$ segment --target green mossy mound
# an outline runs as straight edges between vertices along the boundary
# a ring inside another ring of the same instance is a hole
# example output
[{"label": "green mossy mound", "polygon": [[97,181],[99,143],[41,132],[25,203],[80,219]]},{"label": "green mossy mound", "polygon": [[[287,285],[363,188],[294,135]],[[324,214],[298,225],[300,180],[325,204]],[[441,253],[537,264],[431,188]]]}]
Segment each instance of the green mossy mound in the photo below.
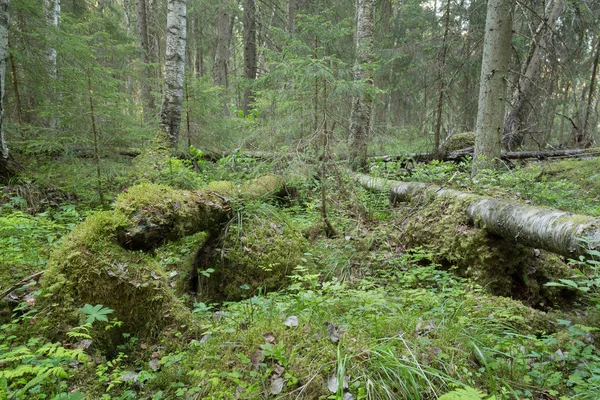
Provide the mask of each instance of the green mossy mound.
[{"label": "green mossy mound", "polygon": [[114,238],[119,230],[128,225],[128,221],[125,215],[116,211],[108,211],[95,214],[77,227],[66,239],[60,248],[53,252],[48,264],[48,270],[42,281],[42,287],[47,296],[41,297],[42,306],[47,310],[47,317],[62,331],[81,323],[82,314],[77,310],[87,304],[95,305],[100,304],[115,311],[110,316],[124,323],[121,328],[107,333],[101,323],[95,326],[95,332],[92,336],[105,348],[111,348],[121,340],[120,333],[126,332],[141,338],[154,338],[164,329],[173,325],[189,324],[191,320],[189,313],[171,291],[167,277],[161,265],[148,254],[126,250],[119,246]]},{"label": "green mossy mound", "polygon": [[128,218],[129,222],[125,229],[118,232],[119,242],[127,248],[148,250],[157,247],[166,241],[173,240],[201,231],[219,231],[224,223],[230,218],[230,209],[226,199],[220,194],[210,191],[189,191],[177,190],[167,186],[147,183],[130,187],[126,193],[122,193],[115,202],[115,210],[123,214]]},{"label": "green mossy mound", "polygon": [[520,300],[531,306],[542,307],[568,302],[574,298],[573,293],[561,288],[543,286],[548,282],[554,282],[561,278],[568,278],[568,268],[562,260],[553,254],[528,248],[489,233],[482,229],[474,228],[469,222],[464,210],[464,203],[438,198],[418,207],[418,212],[411,211],[409,215],[402,216],[406,221],[400,241],[409,247],[424,246],[433,250],[435,261],[447,267],[453,267],[460,276],[469,277],[495,295],[510,297]]},{"label": "green mossy mound", "polygon": [[457,133],[451,136],[448,140],[443,143],[442,148],[444,152],[451,152],[461,150],[466,148],[473,147],[475,143],[475,132],[463,132],[461,133]]},{"label": "green mossy mound", "polygon": [[196,258],[195,267],[203,271],[211,271],[205,274],[201,273],[199,278],[200,296],[207,301],[233,301],[252,296],[260,292],[276,291],[289,285],[289,277],[297,265],[302,264],[303,253],[307,250],[308,243],[299,230],[291,224],[283,212],[274,207],[263,204],[248,204],[233,222],[228,227],[224,235],[212,250],[212,256],[206,257],[206,249],[201,249]]}]

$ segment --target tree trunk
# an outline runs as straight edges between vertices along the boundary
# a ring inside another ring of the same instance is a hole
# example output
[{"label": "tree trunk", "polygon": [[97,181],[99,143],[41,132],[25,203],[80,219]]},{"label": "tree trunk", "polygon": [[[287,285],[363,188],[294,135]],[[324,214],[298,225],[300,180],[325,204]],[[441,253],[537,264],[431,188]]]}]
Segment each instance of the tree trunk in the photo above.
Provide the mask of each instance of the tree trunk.
[{"label": "tree trunk", "polygon": [[[51,35],[48,37],[55,37],[59,22],[60,8],[60,0],[44,0],[46,22],[51,31]],[[46,49],[46,54],[48,73],[54,86],[56,84],[57,76],[57,51],[52,45]],[[56,129],[59,123],[59,119],[55,117],[50,117],[49,126],[52,129]],[[54,89],[51,89],[52,97],[56,97],[56,93]]]},{"label": "tree trunk", "polygon": [[3,169],[8,165],[9,149],[4,134],[4,116],[5,112],[4,107],[5,80],[6,70],[6,61],[8,54],[8,40],[9,18],[9,0],[0,0],[0,160],[0,174],[3,175]]},{"label": "tree trunk", "polygon": [[583,136],[577,144],[579,145],[583,144],[585,146],[587,140],[593,137],[593,132],[588,132],[589,120],[593,107],[594,94],[595,90],[598,68],[600,60],[600,35],[597,35],[597,41],[596,50],[593,62],[592,71],[588,94],[587,105],[586,107],[583,125]]},{"label": "tree trunk", "polygon": [[529,56],[525,61],[521,74],[511,100],[512,109],[508,114],[504,124],[503,137],[503,141],[505,145],[509,150],[513,150],[521,145],[523,141],[523,132],[527,130],[525,124],[532,105],[532,98],[534,91],[534,80],[540,75],[545,57],[547,53],[551,38],[555,30],[557,21],[561,15],[564,7],[564,0],[553,0],[550,11],[546,13],[546,18],[540,24],[536,31],[531,47]]},{"label": "tree trunk", "polygon": [[444,197],[451,201],[458,202],[463,205],[465,212],[473,224],[492,233],[526,246],[540,248],[568,257],[573,257],[589,255],[589,251],[597,251],[600,247],[600,219],[541,207],[528,206],[514,202],[485,197],[449,189],[435,185],[417,182],[406,182],[392,181],[361,174],[353,174],[352,178],[362,186],[368,189],[381,192],[386,191],[394,200],[405,201],[424,196],[430,198]]},{"label": "tree trunk", "polygon": [[349,138],[350,164],[352,169],[364,169],[366,165],[368,143],[370,135],[370,129],[372,106],[372,96],[368,87],[373,85],[373,80],[371,66],[365,65],[373,61],[373,39],[375,4],[375,0],[358,0],[357,7],[356,56],[354,70],[354,82],[357,87],[361,84],[366,84],[367,86],[353,97]]},{"label": "tree trunk", "polygon": [[443,36],[442,47],[440,51],[440,55],[438,69],[438,85],[439,83],[438,98],[436,112],[436,122],[434,134],[434,153],[440,154],[440,149],[443,103],[445,84],[446,56],[447,50],[447,43],[449,31],[450,19],[450,9],[451,1],[447,0],[444,22],[445,27]]},{"label": "tree trunk", "polygon": [[244,15],[243,19],[244,33],[244,75],[247,80],[247,87],[245,88],[244,95],[243,109],[244,115],[248,115],[249,106],[253,101],[253,91],[248,87],[257,76],[257,56],[256,33],[256,7],[255,0],[244,0]]},{"label": "tree trunk", "polygon": [[213,83],[217,86],[219,86],[224,90],[221,96],[224,108],[223,111],[224,115],[229,115],[229,108],[226,100],[227,96],[226,91],[228,87],[228,74],[229,50],[231,39],[232,26],[233,21],[225,5],[221,5],[218,10],[217,33],[217,40],[213,68]]},{"label": "tree trunk", "polygon": [[185,64],[186,36],[186,0],[169,0],[167,11],[167,24],[165,76],[164,80],[163,99],[160,123],[161,133],[166,137],[173,148],[177,147],[180,128],[183,97]]},{"label": "tree trunk", "polygon": [[296,4],[296,0],[287,0],[287,11],[286,32],[290,34],[294,33],[295,27],[295,20]]},{"label": "tree trunk", "polygon": [[505,105],[506,82],[510,57],[510,51],[512,32],[512,6],[515,0],[489,0],[487,12],[482,65],[481,72],[478,112],[477,116],[475,149],[472,172],[475,176],[480,169],[493,168],[497,165],[496,159],[500,157]]},{"label": "tree trunk", "polygon": [[149,65],[151,63],[150,52],[150,45],[147,20],[148,22],[148,17],[146,0],[136,0],[135,3],[137,20],[136,21],[136,30],[139,37],[139,45],[142,55],[144,73],[140,84],[140,88],[142,100],[144,121],[148,121],[152,115],[155,108],[154,99],[151,92],[151,86],[148,80],[152,79],[152,76]]}]

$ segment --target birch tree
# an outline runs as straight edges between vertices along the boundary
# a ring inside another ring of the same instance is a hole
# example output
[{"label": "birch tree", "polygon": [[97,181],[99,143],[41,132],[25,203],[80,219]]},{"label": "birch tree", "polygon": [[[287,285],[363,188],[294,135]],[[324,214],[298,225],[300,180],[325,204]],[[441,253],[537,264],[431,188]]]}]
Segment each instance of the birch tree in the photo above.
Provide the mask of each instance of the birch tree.
[{"label": "birch tree", "polygon": [[186,0],[168,0],[167,7],[166,54],[165,59],[165,71],[162,108],[160,118],[160,126],[161,134],[165,135],[172,147],[177,147],[181,120],[182,107],[184,88],[184,83],[186,39]]},{"label": "birch tree", "polygon": [[479,101],[476,128],[476,136],[472,171],[475,176],[480,169],[495,167],[501,151],[506,95],[506,82],[510,57],[510,50],[512,35],[512,7],[515,0],[488,0],[483,55],[480,79]]},{"label": "birch tree", "polygon": [[[375,0],[357,0],[356,54],[354,70],[354,81],[357,86],[362,83],[372,87],[373,79],[372,72],[368,65],[373,59],[373,38],[374,22]],[[364,169],[366,166],[367,150],[370,133],[370,127],[372,108],[372,96],[368,90],[363,90],[354,96],[352,104],[349,140],[350,162],[353,169]]]},{"label": "birch tree", "polygon": [[[52,30],[56,30],[58,28],[60,11],[60,0],[44,0],[45,8],[45,14],[47,26]],[[52,81],[55,82],[57,78],[57,52],[54,46],[50,45],[46,50],[47,66],[49,75]],[[55,129],[58,125],[59,119],[55,117],[52,117],[49,122],[50,128]],[[52,97],[56,97],[55,92]]]},{"label": "birch tree", "polygon": [[8,163],[9,150],[4,135],[4,101],[5,83],[6,61],[8,54],[8,39],[9,17],[9,0],[0,0],[0,154],[0,174],[3,174],[5,167]]}]

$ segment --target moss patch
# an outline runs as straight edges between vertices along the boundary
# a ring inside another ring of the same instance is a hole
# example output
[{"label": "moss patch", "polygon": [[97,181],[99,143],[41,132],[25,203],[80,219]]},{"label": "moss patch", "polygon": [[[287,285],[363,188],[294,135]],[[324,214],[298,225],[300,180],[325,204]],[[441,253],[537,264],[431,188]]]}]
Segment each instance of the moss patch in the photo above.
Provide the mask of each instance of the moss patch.
[{"label": "moss patch", "polygon": [[401,217],[406,221],[400,240],[410,247],[417,246],[425,246],[432,249],[435,256],[435,261],[447,267],[453,267],[459,275],[471,278],[494,294],[519,299],[532,306],[544,307],[573,299],[572,293],[563,289],[543,286],[545,283],[568,277],[568,267],[557,256],[525,247],[488,233],[482,229],[474,228],[469,222],[464,210],[464,203],[441,198],[424,203]]},{"label": "moss patch", "polygon": [[444,152],[451,152],[461,150],[469,147],[473,147],[475,143],[475,132],[463,132],[461,133],[457,133],[451,136],[447,141],[443,143],[442,147]]},{"label": "moss patch", "polygon": [[303,253],[307,250],[308,243],[299,230],[289,222],[286,215],[274,207],[262,204],[247,206],[229,226],[217,246],[212,257],[204,257],[205,262],[198,262],[199,254],[197,258],[196,267],[202,271],[207,271],[206,274],[200,274],[200,291],[203,298],[211,301],[236,300],[255,295],[260,291],[273,291],[285,287],[289,282],[288,277],[296,266],[302,263]]},{"label": "moss patch", "polygon": [[43,276],[42,287],[46,293],[51,295],[42,298],[42,303],[48,311],[47,316],[57,325],[66,329],[79,323],[81,315],[77,310],[87,303],[92,305],[101,304],[114,310],[112,316],[123,322],[123,326],[119,332],[111,331],[110,337],[101,326],[97,327],[95,336],[103,346],[111,346],[120,339],[120,332],[127,332],[142,338],[154,337],[169,325],[190,323],[189,314],[171,291],[165,271],[150,255],[138,252],[127,251],[118,245],[114,239],[116,232],[128,223],[127,219],[121,212],[100,212],[90,217],[70,234],[60,248],[53,252],[48,264],[48,272]]}]

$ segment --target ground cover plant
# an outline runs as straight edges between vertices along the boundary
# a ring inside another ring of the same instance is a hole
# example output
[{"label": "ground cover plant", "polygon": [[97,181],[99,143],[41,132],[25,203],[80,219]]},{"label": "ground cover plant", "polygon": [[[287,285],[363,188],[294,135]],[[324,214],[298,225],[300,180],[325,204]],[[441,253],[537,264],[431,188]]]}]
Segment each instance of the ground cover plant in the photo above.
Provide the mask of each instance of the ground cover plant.
[{"label": "ground cover plant", "polygon": [[[545,285],[574,294],[568,303],[548,303],[538,310],[511,298],[494,295],[492,286],[483,287],[460,274],[460,261],[440,263],[441,249],[428,246],[408,248],[399,231],[406,214],[382,195],[354,188],[350,196],[343,177],[329,176],[327,185],[343,182],[331,192],[329,218],[339,235],[329,239],[322,229],[319,185],[296,177],[297,194],[275,212],[286,214],[273,219],[273,206],[240,204],[229,231],[234,244],[253,230],[243,218],[254,218],[264,232],[277,232],[293,225],[307,239],[300,255],[289,268],[285,285],[274,287],[236,277],[236,302],[190,292],[189,277],[195,251],[207,239],[205,234],[196,234],[171,242],[127,262],[150,263],[194,319],[185,325],[170,325],[147,336],[124,330],[117,311],[103,304],[80,304],[78,320],[58,331],[46,322],[56,309],[51,292],[40,291],[37,278],[15,291],[10,303],[3,303],[0,355],[0,393],[7,398],[132,398],[195,398],[212,399],[257,398],[421,399],[425,398],[522,399],[595,398],[600,380],[600,355],[595,345],[600,299],[597,287],[597,261],[582,259],[571,262],[569,274]],[[31,215],[16,209],[19,199],[14,199],[3,208],[4,229],[3,265],[19,266],[20,275],[3,268],[10,284],[45,268],[51,247],[65,246],[60,239],[83,218],[71,205]],[[433,181],[441,178],[483,193],[504,189],[508,197],[519,196],[505,188],[518,186],[514,182],[535,179],[531,170],[541,173],[537,166],[491,175],[480,184],[459,177],[461,165],[436,164],[417,168],[409,178]],[[236,182],[264,172],[264,163],[253,173],[246,160],[239,165],[224,160],[226,176]],[[566,205],[574,190],[594,190],[577,184],[557,186],[538,197],[541,203],[562,199]],[[213,267],[198,269],[201,279],[216,275]],[[241,239],[240,256],[247,260],[251,251]],[[263,265],[261,274],[268,277],[271,267]],[[379,171],[390,166],[375,164],[371,170]],[[150,320],[163,318],[147,310]]]}]

